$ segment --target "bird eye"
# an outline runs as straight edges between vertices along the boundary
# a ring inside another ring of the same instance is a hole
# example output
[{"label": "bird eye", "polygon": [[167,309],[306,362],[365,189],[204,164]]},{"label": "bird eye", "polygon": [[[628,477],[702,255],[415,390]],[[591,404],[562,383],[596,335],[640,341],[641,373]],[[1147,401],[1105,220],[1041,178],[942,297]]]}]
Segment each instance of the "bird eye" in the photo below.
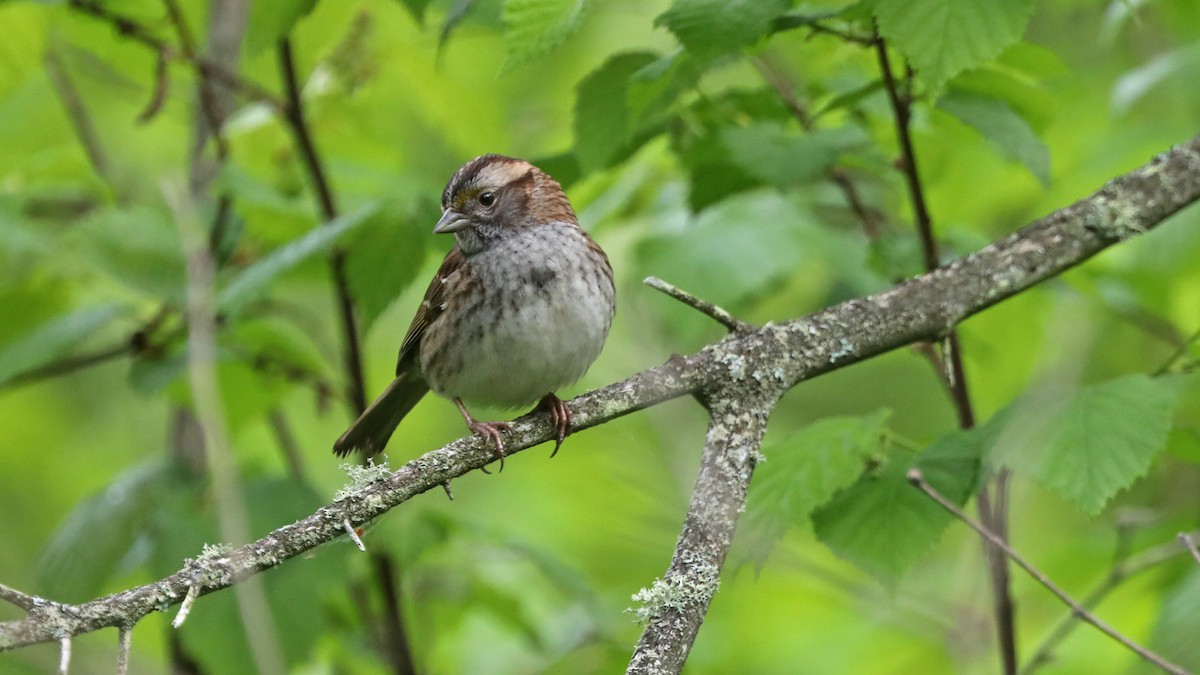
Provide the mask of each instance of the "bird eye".
[{"label": "bird eye", "polygon": [[494,193],[489,191],[490,192],[484,192],[478,196],[478,200],[481,205],[485,207],[489,207],[493,205],[496,198]]}]

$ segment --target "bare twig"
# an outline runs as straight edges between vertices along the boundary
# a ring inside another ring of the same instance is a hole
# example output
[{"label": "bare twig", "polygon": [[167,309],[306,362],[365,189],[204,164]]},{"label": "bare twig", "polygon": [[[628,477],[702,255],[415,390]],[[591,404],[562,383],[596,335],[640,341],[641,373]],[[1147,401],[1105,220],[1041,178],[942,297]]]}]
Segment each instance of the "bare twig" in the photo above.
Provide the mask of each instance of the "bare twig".
[{"label": "bare twig", "polygon": [[32,610],[38,606],[38,600],[35,596],[31,596],[0,583],[0,600],[6,601],[15,606],[28,611]]},{"label": "bare twig", "polygon": [[69,636],[60,639],[60,658],[58,671],[60,675],[67,675],[69,671],[69,667],[71,659],[72,645],[72,638]]},{"label": "bare twig", "polygon": [[132,629],[128,626],[120,626],[118,634],[118,649],[116,675],[127,675],[131,651],[131,643]]},{"label": "bare twig", "polygon": [[366,548],[364,543],[348,516],[343,521],[343,528],[347,535],[355,544],[360,551],[366,552]]},{"label": "bare twig", "polygon": [[176,629],[181,627],[188,617],[195,600],[198,596],[200,588],[199,584],[192,584],[189,588],[171,625]]},{"label": "bare twig", "polygon": [[947,499],[925,481],[920,470],[914,468],[909,471],[908,478],[912,484],[998,549],[1033,578],[1071,608],[1073,614],[1079,617],[1155,666],[1167,672],[1179,675],[1187,675],[1187,671],[1179,666],[1167,661],[1157,654],[1134,642],[1098,618],[1067,594],[1045,575],[1014,550],[1005,539],[971,519],[952,502]]},{"label": "bare twig", "polygon": [[732,332],[743,332],[753,330],[754,326],[738,319],[722,308],[714,304],[696,297],[657,277],[651,276],[644,279],[644,284],[669,296],[702,313],[728,328]]},{"label": "bare twig", "polygon": [[[1154,547],[1132,557],[1120,557],[1107,576],[1080,601],[1081,605],[1090,611],[1094,610],[1105,597],[1127,579],[1182,555],[1183,551],[1174,541]],[[1079,623],[1077,615],[1072,611],[1062,618],[1041,643],[1020,671],[1021,675],[1029,675],[1037,670],[1040,666],[1050,663],[1054,651]]]},{"label": "bare twig", "polygon": [[152,120],[161,110],[167,98],[169,87],[169,61],[170,57],[167,52],[161,50],[156,52],[157,55],[154,74],[154,84],[151,97],[137,118],[138,123],[145,124]]},{"label": "bare twig", "polygon": [[268,412],[268,420],[286,463],[292,479],[302,483],[305,479],[304,461],[294,434],[283,413],[279,408],[275,407]]},{"label": "bare twig", "polygon": [[[1092,196],[1060,210],[964,258],[878,294],[851,300],[806,317],[772,323],[747,333],[733,334],[686,357],[682,356],[569,402],[577,432],[668,400],[691,394],[710,401],[735,374],[730,364],[738,362],[737,377],[763,385],[758,397],[776,395],[800,382],[918,341],[935,339],[962,320],[1086,260],[1134,231],[1148,230],[1200,197],[1200,139],[1198,135],[1131,172],[1113,180]],[[368,522],[415,496],[495,460],[490,442],[471,435],[417,458],[386,477],[345,491],[341,498],[311,515],[219,557],[206,557],[159,581],[74,606],[46,601],[20,620],[0,622],[0,651],[111,627],[132,625],[151,612],[180,602],[191,585],[201,584],[200,595],[222,589],[344,535],[344,518],[357,526]],[[552,438],[555,431],[546,415],[532,413],[514,421],[505,445],[510,457]]]},{"label": "bare twig", "polygon": [[61,42],[54,40],[44,54],[44,62],[46,73],[61,102],[77,138],[93,170],[112,189],[119,203],[125,199],[125,187],[110,160],[108,154],[85,103],[71,79],[59,55]]}]

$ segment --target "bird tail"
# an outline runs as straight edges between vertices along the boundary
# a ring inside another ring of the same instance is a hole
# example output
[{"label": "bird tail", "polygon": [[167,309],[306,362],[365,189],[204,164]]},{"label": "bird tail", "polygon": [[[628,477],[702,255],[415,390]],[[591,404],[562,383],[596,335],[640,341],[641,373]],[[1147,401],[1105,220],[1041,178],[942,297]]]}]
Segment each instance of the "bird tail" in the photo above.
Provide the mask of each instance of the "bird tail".
[{"label": "bird tail", "polygon": [[333,451],[336,455],[344,457],[356,449],[361,449],[367,458],[382,451],[399,423],[429,390],[428,385],[420,375],[410,372],[402,372],[362,414],[334,444]]}]

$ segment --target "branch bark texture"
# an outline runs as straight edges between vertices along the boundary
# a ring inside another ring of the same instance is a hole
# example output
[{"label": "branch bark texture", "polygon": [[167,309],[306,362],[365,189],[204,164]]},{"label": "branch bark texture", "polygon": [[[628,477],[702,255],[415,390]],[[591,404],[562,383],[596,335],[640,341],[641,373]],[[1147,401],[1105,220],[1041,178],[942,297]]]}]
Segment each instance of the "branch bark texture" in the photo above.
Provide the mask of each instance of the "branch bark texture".
[{"label": "branch bark texture", "polygon": [[[675,577],[712,582],[695,587],[679,608],[666,603],[650,618],[631,667],[636,672],[679,672],[716,586],[710,564],[719,568],[731,541],[770,409],[785,391],[799,382],[914,342],[940,339],[964,319],[1080,263],[1109,246],[1151,228],[1200,198],[1200,135],[1154,158],[1150,163],[1112,181],[1091,196],[1054,213],[966,257],[876,295],[849,301],[805,317],[731,334],[719,342],[571,401],[576,429],[585,429],[679,396],[696,395],[712,414],[697,488],[666,581]],[[342,497],[311,515],[230,552],[212,553],[188,560],[180,571],[156,582],[72,606],[35,597],[25,619],[0,623],[0,651],[109,627],[131,626],[149,613],[179,603],[193,586],[203,596],[346,534],[343,523],[364,524],[409,499],[491,462],[495,457],[484,439],[469,436],[423,455],[381,478],[346,490]],[[551,439],[552,429],[546,414],[530,414],[515,421],[505,444],[511,454]]]}]

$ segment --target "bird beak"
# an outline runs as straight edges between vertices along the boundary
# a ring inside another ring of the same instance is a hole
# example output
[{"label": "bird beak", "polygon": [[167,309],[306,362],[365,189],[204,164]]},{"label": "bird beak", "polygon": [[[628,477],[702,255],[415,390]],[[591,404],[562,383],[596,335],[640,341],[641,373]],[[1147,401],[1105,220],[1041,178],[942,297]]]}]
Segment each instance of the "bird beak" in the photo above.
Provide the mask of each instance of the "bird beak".
[{"label": "bird beak", "polygon": [[452,209],[446,209],[432,231],[437,234],[452,233],[458,232],[469,225],[469,219],[465,216]]}]

